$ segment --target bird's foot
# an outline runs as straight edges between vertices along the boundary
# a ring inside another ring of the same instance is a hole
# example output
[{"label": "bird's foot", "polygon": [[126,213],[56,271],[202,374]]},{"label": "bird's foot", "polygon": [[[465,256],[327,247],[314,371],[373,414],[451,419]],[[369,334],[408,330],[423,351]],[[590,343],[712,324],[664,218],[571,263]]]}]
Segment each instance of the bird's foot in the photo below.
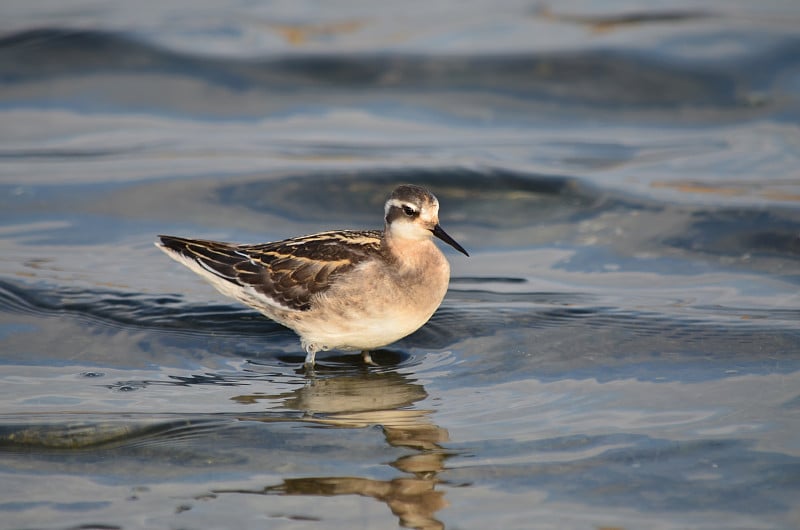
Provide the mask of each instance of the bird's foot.
[{"label": "bird's foot", "polygon": [[372,358],[370,354],[370,352],[365,350],[366,351],[362,351],[362,358],[364,363],[371,366],[378,366],[378,365]]}]

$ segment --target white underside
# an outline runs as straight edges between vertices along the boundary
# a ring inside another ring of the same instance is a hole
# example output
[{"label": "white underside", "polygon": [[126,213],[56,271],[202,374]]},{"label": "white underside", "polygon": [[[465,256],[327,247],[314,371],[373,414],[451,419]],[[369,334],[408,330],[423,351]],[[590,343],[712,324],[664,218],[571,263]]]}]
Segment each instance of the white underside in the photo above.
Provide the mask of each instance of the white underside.
[{"label": "white underside", "polygon": [[400,313],[386,315],[382,314],[374,317],[362,318],[357,322],[348,321],[344,322],[337,319],[315,319],[312,326],[307,326],[314,329],[303,330],[297,329],[302,339],[304,347],[308,350],[309,347],[319,350],[337,349],[354,351],[359,350],[373,350],[395,342],[412,333],[425,324],[431,316],[427,314],[421,315],[417,314],[410,318]]}]

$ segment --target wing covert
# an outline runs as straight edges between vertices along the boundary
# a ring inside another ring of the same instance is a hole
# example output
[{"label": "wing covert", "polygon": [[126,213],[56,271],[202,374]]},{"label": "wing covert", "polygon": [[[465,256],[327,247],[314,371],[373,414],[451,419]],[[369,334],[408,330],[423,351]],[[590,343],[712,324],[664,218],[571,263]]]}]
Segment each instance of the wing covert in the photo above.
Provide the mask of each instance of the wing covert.
[{"label": "wing covert", "polygon": [[193,260],[209,273],[217,277],[257,292],[273,305],[293,310],[304,311],[311,308],[312,298],[328,289],[337,276],[349,271],[362,261],[380,250],[381,231],[339,231],[318,234],[272,243],[253,245],[241,245],[203,240],[187,239],[168,236],[159,236],[164,248],[187,259]]}]

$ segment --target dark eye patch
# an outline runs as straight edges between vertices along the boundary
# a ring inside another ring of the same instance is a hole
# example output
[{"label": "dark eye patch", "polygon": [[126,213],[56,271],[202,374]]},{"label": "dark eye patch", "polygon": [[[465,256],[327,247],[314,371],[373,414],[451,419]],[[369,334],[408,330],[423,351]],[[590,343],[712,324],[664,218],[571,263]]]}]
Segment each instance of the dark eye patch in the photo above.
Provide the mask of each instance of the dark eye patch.
[{"label": "dark eye patch", "polygon": [[387,213],[386,220],[389,224],[390,223],[400,218],[408,219],[412,219],[416,218],[419,214],[413,207],[406,205],[402,206],[398,206],[392,205]]}]

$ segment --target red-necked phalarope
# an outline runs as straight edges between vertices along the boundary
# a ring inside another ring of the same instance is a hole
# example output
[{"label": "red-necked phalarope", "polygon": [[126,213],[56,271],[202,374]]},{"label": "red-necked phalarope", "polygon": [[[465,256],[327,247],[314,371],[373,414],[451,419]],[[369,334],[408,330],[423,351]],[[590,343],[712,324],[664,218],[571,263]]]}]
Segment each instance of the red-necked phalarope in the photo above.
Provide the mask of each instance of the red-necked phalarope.
[{"label": "red-necked phalarope", "polygon": [[414,332],[427,322],[443,300],[448,287],[450,272],[449,263],[431,239],[436,236],[467,256],[467,252],[438,225],[439,202],[426,188],[413,185],[401,185],[395,189],[385,204],[385,225],[383,231],[331,231],[263,244],[235,244],[162,235],[156,245],[166,253],[207,280],[219,291],[252,307],[298,334],[306,354],[305,367],[313,368],[316,352],[330,349],[361,350],[365,362],[372,363],[369,351],[392,343]]}]

